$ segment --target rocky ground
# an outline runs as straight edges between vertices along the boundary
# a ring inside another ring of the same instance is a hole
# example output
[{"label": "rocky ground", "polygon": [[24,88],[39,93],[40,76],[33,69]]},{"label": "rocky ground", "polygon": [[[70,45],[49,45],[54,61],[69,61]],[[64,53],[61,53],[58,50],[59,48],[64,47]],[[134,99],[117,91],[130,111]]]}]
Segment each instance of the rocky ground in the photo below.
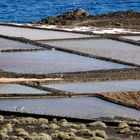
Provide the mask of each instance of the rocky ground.
[{"label": "rocky ground", "polygon": [[103,97],[107,99],[111,100],[115,102],[120,103],[131,106],[132,107],[134,107],[140,109],[140,91],[132,91],[128,92],[123,92],[109,93],[102,94]]},{"label": "rocky ground", "polygon": [[19,117],[11,116],[9,117],[0,115],[0,139],[3,140],[108,140],[122,140],[120,139],[129,140],[139,140],[140,132],[140,127],[137,126],[133,126],[133,127],[129,125],[125,122],[124,121],[120,122],[117,126],[110,126],[100,121],[97,121],[90,123],[69,122],[65,119],[58,120],[54,118],[51,121],[47,119],[41,118],[35,119],[37,118],[27,117]]},{"label": "rocky ground", "polygon": [[65,14],[59,15],[55,17],[50,16],[39,21],[34,23],[35,24],[43,24],[56,25],[73,26],[85,26],[98,27],[115,28],[121,28],[134,29],[139,30],[140,28],[140,13],[131,11],[123,12],[118,12],[107,14],[98,15],[94,16],[89,14],[89,13],[84,10],[80,8],[81,9],[77,9],[74,11],[70,11],[63,13]]}]

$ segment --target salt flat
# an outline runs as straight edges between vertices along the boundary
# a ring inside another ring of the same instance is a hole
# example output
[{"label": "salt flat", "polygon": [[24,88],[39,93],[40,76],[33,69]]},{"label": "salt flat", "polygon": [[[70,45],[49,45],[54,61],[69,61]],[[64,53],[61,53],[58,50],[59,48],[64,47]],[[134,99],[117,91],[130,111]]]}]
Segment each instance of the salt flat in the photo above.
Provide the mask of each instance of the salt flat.
[{"label": "salt flat", "polygon": [[21,49],[34,49],[41,48],[41,47],[33,45],[26,43],[21,42],[8,39],[0,38],[0,50],[6,50]]},{"label": "salt flat", "polygon": [[0,94],[20,94],[18,95],[23,94],[29,94],[27,95],[32,94],[42,94],[49,93],[49,92],[42,90],[41,90],[34,88],[22,85],[14,84],[0,84]]},{"label": "salt flat", "polygon": [[0,35],[10,36],[17,37],[23,37],[27,39],[36,40],[42,40],[46,39],[44,40],[56,39],[71,38],[75,38],[88,37],[92,37],[89,35],[75,33],[65,32],[58,31],[48,30],[33,29],[29,28],[16,27],[12,26],[0,25]]},{"label": "salt flat", "polygon": [[123,36],[124,38],[136,41],[139,41],[140,40],[140,36]]},{"label": "salt flat", "polygon": [[52,46],[54,46],[62,48],[76,51],[93,55],[98,56],[115,59],[120,60],[126,62],[132,63],[140,65],[140,46],[135,45],[123,42],[113,40],[109,39],[81,39],[79,40],[74,40],[56,41],[49,41],[51,42],[46,41],[42,41],[41,43],[48,44]]},{"label": "salt flat", "polygon": [[99,93],[112,92],[129,91],[139,91],[140,89],[140,80],[130,80],[126,81],[126,80],[124,81],[112,81],[96,82],[87,82],[71,83],[59,84],[41,85],[44,87],[48,87],[56,89],[61,90],[72,92],[79,93]]},{"label": "salt flat", "polygon": [[74,54],[64,52],[53,50],[43,50],[45,51],[26,52],[21,52],[1,53],[0,56],[0,68],[6,71],[14,72],[19,73],[28,73],[43,74],[54,73],[73,72],[78,72],[96,70],[103,70],[116,69],[129,68],[133,68],[126,65],[119,64],[96,59],[82,56]]},{"label": "salt flat", "polygon": [[64,116],[78,118],[90,119],[95,118],[113,116],[118,116],[129,117],[133,119],[140,119],[140,111],[126,107],[112,103],[96,98],[88,97],[84,98],[80,97],[81,98],[59,98],[39,99],[6,99],[0,100],[0,110],[2,110],[17,111],[13,108],[16,106],[20,106],[24,107],[23,112],[27,112],[39,114],[54,115],[60,116]]}]

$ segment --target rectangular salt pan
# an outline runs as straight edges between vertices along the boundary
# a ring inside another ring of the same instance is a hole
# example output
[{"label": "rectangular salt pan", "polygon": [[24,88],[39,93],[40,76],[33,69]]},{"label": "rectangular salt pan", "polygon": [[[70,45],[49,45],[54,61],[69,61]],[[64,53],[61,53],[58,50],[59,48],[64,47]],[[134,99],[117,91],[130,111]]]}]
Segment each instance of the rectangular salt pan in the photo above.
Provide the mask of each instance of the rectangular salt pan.
[{"label": "rectangular salt pan", "polygon": [[58,47],[72,50],[93,55],[98,56],[115,59],[120,60],[126,62],[132,63],[140,65],[140,48],[139,46],[127,43],[113,40],[109,39],[86,39],[82,40],[76,40],[54,41],[46,42],[48,41],[43,41],[40,43],[48,44],[53,46],[57,46]]},{"label": "rectangular salt pan", "polygon": [[46,51],[26,52],[22,52],[6,53],[2,53],[0,56],[0,68],[6,71],[14,72],[19,73],[27,73],[44,74],[53,73],[72,72],[89,71],[96,70],[101,70],[105,69],[106,70],[111,69],[115,69],[130,68],[128,66],[106,61],[96,59],[92,58],[86,57],[64,52],[52,50],[46,50]]},{"label": "rectangular salt pan", "polygon": [[27,39],[36,40],[45,40],[56,39],[71,38],[77,38],[86,37],[90,37],[90,35],[79,34],[75,33],[62,32],[56,31],[46,30],[34,29],[28,28],[16,27],[8,26],[0,25],[0,35],[10,36],[17,37],[23,37]]},{"label": "rectangular salt pan", "polygon": [[74,83],[59,84],[45,85],[41,85],[44,87],[48,87],[61,90],[77,93],[101,93],[112,92],[129,91],[136,91],[140,90],[140,80],[130,80],[132,81],[128,80],[130,81],[113,81],[97,82],[90,82]]},{"label": "rectangular salt pan", "polygon": [[140,36],[123,36],[124,38],[136,41],[140,41]]},{"label": "rectangular salt pan", "polygon": [[5,110],[16,111],[14,107],[17,106],[24,107],[23,112],[27,112],[39,114],[54,115],[60,116],[64,116],[78,118],[90,119],[95,118],[113,116],[123,116],[129,117],[133,119],[140,119],[140,111],[126,107],[112,103],[96,98],[87,97],[85,98],[79,97],[81,98],[59,98],[39,99],[19,99],[9,100],[11,99],[4,100],[0,100],[0,110]]},{"label": "rectangular salt pan", "polygon": [[0,39],[0,50],[6,50],[21,49],[33,49],[42,48],[40,47],[26,43],[24,43],[17,41],[7,39],[1,38]]},{"label": "rectangular salt pan", "polygon": [[41,90],[34,88],[22,85],[14,84],[0,84],[0,94],[22,94],[20,95],[25,94],[42,94],[51,93],[43,90]]}]

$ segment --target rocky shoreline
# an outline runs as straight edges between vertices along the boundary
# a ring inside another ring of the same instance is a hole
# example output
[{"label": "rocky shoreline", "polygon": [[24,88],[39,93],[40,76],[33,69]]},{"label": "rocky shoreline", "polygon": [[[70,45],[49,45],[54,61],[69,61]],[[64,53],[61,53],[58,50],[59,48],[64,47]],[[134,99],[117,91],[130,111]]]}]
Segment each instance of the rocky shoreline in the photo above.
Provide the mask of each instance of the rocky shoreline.
[{"label": "rocky shoreline", "polygon": [[94,16],[90,14],[86,11],[83,9],[80,8],[73,11],[69,11],[55,17],[51,16],[48,17],[36,22],[30,22],[33,24],[39,24],[43,25],[45,24],[50,25],[54,25],[71,26],[84,26],[97,27],[114,28],[121,28],[134,29],[139,30],[140,28],[139,24],[140,22],[140,13],[138,12],[130,11],[124,12],[122,11],[113,13],[98,15]]}]

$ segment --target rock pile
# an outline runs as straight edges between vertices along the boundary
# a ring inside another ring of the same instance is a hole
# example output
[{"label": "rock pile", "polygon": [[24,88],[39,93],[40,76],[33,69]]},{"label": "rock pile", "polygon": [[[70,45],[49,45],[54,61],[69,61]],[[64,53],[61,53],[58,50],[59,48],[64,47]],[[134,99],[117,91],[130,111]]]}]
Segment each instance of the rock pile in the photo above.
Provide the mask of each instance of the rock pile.
[{"label": "rock pile", "polygon": [[53,25],[74,26],[88,26],[92,27],[115,28],[122,28],[133,29],[140,30],[140,14],[139,12],[129,11],[123,12],[123,11],[111,13],[98,15],[94,16],[89,14],[88,12],[83,9],[80,8],[73,11],[69,11],[64,13],[60,15],[55,17],[51,16],[50,16],[47,18],[45,18],[37,22],[30,22],[33,24],[38,24],[45,25],[43,24]]},{"label": "rock pile", "polygon": [[83,9],[79,8],[80,9],[77,9],[73,11],[69,11],[64,13],[64,14],[54,17],[52,16],[47,17],[49,18],[42,19],[42,20],[37,23],[41,24],[45,24],[58,25],[67,25],[71,23],[73,21],[79,20],[81,19],[85,19],[91,16],[88,12]]}]

